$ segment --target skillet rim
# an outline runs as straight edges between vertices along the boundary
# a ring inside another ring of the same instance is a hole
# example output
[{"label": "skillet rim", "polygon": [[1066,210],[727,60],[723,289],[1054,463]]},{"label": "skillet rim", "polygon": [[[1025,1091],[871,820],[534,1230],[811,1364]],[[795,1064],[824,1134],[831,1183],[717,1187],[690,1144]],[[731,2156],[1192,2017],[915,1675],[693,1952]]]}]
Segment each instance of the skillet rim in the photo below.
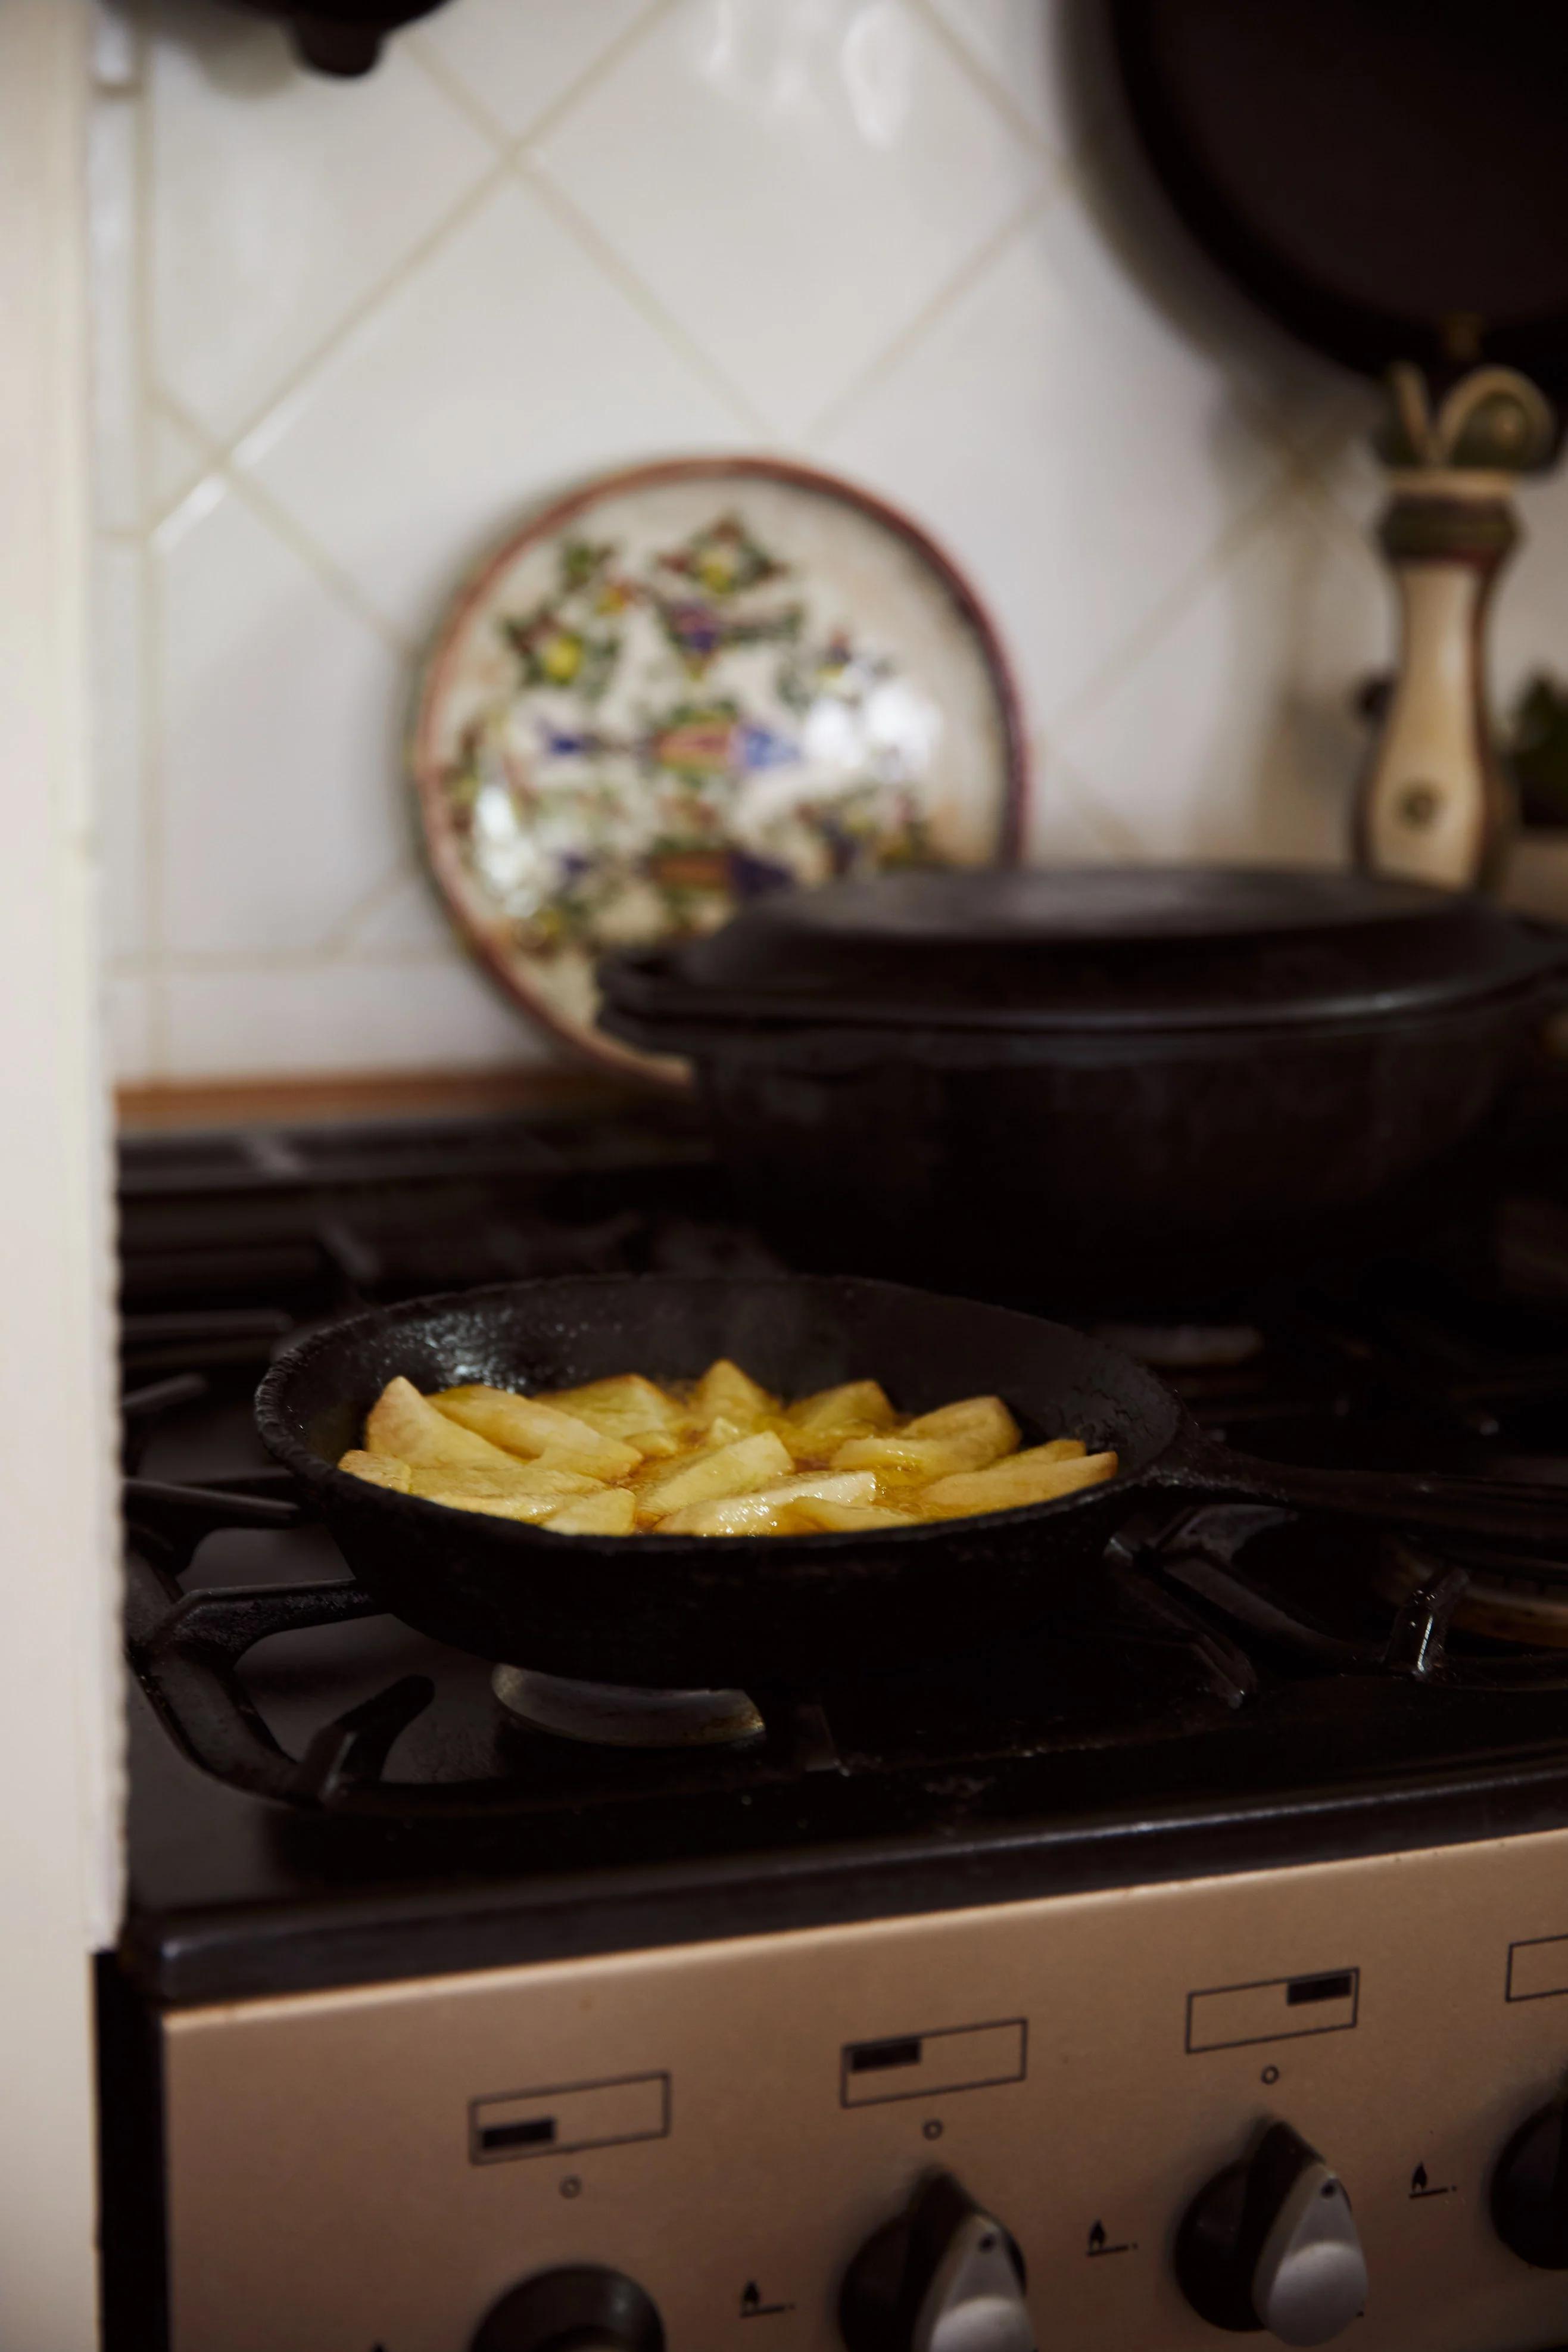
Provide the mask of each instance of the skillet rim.
[{"label": "skillet rim", "polygon": [[[307,1486],[363,1507],[367,1497],[413,1511],[433,1528],[450,1516],[479,1519],[573,1558],[587,1550],[610,1559],[625,1559],[632,1547],[661,1558],[774,1559],[782,1573],[798,1548],[816,1556],[838,1549],[894,1549],[937,1538],[952,1531],[1036,1524],[1142,1482],[1174,1449],[1191,1421],[1179,1399],[1148,1369],[1104,1340],[1049,1318],[981,1300],[869,1276],[828,1275],[733,1276],[612,1273],[545,1276],[433,1294],[362,1311],[313,1329],[276,1356],[256,1391],[252,1408],[257,1431],[268,1451]],[[699,1289],[789,1290],[853,1286],[859,1290],[976,1309],[1066,1338],[1105,1360],[1109,1369],[1145,1383],[1171,1416],[1168,1433],[1134,1469],[1120,1467],[1110,1480],[1040,1503],[889,1528],[819,1531],[809,1535],[671,1536],[640,1533],[627,1538],[554,1532],[534,1523],[478,1514],[360,1480],[313,1452],[286,1425],[280,1400],[303,1365],[360,1327],[387,1327],[489,1300],[580,1287],[643,1288],[657,1285]]]}]

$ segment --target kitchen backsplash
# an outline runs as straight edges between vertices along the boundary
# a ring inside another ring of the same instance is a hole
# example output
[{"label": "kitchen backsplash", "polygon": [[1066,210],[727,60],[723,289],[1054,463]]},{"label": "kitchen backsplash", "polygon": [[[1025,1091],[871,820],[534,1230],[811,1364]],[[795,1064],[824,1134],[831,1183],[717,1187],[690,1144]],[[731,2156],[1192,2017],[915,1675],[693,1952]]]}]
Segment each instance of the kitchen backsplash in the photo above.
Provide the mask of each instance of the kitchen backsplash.
[{"label": "kitchen backsplash", "polygon": [[[1140,216],[1094,96],[1093,26],[1050,0],[457,0],[393,42],[369,80],[338,85],[298,71],[277,30],[204,0],[103,1],[93,142],[100,772],[117,1068],[124,1081],[507,1065],[551,1050],[469,967],[419,870],[401,752],[411,677],[442,603],[466,565],[530,504],[591,473],[670,452],[772,449],[857,478],[908,508],[967,567],[1016,664],[1033,748],[1030,853],[1040,859],[1208,854],[1335,859],[1362,741],[1349,691],[1388,655],[1387,593],[1364,534],[1377,500],[1363,391],[1273,341]],[[1568,488],[1560,478],[1523,495],[1531,541],[1501,592],[1499,684],[1568,659]]]}]

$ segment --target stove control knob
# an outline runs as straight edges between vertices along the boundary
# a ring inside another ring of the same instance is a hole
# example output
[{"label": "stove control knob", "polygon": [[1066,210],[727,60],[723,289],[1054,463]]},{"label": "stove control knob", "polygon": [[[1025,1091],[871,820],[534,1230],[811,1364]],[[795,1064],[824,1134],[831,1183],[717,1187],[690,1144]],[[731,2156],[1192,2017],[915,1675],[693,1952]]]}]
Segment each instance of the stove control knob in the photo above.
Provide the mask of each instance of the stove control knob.
[{"label": "stove control knob", "polygon": [[1235,2332],[1267,2330],[1288,2346],[1326,2344],[1350,2326],[1362,2309],[1367,2288],[1366,2264],[1344,2188],[1320,2156],[1286,2125],[1277,2122],[1265,2132],[1250,2158],[1220,2172],[1199,2193],[1181,2222],[1176,2251],[1177,2278],[1191,2305],[1214,2326]]},{"label": "stove control knob", "polygon": [[1492,2179],[1491,2214],[1498,2234],[1515,2254],[1532,2266],[1551,2270],[1568,2270],[1568,2109],[1561,2099],[1531,2116],[1507,2143]]},{"label": "stove control knob", "polygon": [[873,2236],[854,2257],[843,2280],[839,2306],[840,2327],[850,2352],[1035,2352],[1035,2341],[1024,2301],[1025,2271],[1021,2252],[1002,2224],[975,2203],[949,2173],[933,2172],[921,2182],[904,2212]]},{"label": "stove control knob", "polygon": [[632,2280],[612,2270],[587,2265],[559,2268],[539,2273],[511,2291],[492,2307],[473,2340],[469,2352],[664,2352],[665,2336],[657,2311],[649,2297]]}]

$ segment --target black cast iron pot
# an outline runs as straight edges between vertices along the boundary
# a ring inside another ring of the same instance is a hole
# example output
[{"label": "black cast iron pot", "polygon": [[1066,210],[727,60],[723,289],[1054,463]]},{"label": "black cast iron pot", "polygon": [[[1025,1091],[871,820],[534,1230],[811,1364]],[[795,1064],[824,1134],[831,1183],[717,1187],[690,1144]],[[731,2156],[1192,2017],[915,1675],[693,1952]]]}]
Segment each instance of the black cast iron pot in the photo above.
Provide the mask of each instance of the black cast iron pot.
[{"label": "black cast iron pot", "polygon": [[1358,875],[1313,869],[1109,868],[912,873],[766,899],[705,940],[614,958],[603,967],[604,1027],[640,1048],[690,1059],[716,1139],[753,1214],[797,1262],[1082,1303],[1195,1297],[1406,1234],[1437,1217],[1461,1186],[1568,971],[1566,937],[1475,898]]}]

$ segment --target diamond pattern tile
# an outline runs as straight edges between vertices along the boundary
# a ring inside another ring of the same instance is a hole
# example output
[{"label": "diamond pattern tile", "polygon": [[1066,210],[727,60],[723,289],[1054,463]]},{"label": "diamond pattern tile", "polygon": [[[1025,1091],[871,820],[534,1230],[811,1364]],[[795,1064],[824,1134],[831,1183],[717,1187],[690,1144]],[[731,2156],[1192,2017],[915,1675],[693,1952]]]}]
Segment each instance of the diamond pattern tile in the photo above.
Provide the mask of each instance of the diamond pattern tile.
[{"label": "diamond pattern tile", "polygon": [[1061,54],[1064,11],[1061,0],[930,0],[936,14],[1057,154],[1066,154],[1075,143],[1076,128],[1071,116]]},{"label": "diamond pattern tile", "polygon": [[452,0],[420,27],[413,43],[418,50],[427,47],[465,85],[478,102],[514,137],[526,132],[649,9],[653,0]]},{"label": "diamond pattern tile", "polygon": [[[542,140],[536,160],[692,335],[782,433],[797,433],[845,389],[1020,206],[1039,181],[1040,160],[903,0],[821,0],[791,7],[774,0],[679,0]],[[654,125],[659,169],[648,169]]]},{"label": "diamond pattern tile", "polygon": [[199,16],[162,0],[150,70],[154,148],[150,254],[157,362],[163,383],[218,437],[231,435],[494,164],[491,146],[464,111],[392,43],[378,71],[361,83],[341,84],[295,69],[279,30],[214,9]]},{"label": "diamond pattern tile", "polygon": [[824,443],[826,456],[916,509],[967,566],[1006,627],[1035,717],[1052,731],[1061,715],[1109,667],[1226,530],[1281,475],[1283,460],[1241,410],[1218,362],[1178,333],[1123,274],[1074,198],[1065,196],[1015,241],[895,366],[852,404]]},{"label": "diamond pattern tile", "polygon": [[1280,502],[1224,565],[1216,567],[1156,641],[1059,741],[1062,756],[1143,853],[1155,856],[1338,862],[1346,855],[1351,793],[1365,748],[1364,731],[1349,709],[1354,681],[1379,659],[1387,638],[1383,593],[1374,562],[1314,501],[1295,496]]},{"label": "diamond pattern tile", "polygon": [[342,341],[302,386],[240,447],[239,457],[393,623],[417,635],[428,631],[458,570],[501,533],[526,505],[591,471],[676,449],[734,445],[740,431],[727,405],[665,341],[622,291],[592,265],[538,195],[508,180]]},{"label": "diamond pattern tile", "polygon": [[161,597],[163,749],[162,778],[166,948],[173,952],[231,956],[313,949],[329,939],[380,877],[402,863],[409,835],[398,738],[406,683],[400,664],[371,627],[346,606],[234,493],[207,481],[171,518],[155,541]]}]

